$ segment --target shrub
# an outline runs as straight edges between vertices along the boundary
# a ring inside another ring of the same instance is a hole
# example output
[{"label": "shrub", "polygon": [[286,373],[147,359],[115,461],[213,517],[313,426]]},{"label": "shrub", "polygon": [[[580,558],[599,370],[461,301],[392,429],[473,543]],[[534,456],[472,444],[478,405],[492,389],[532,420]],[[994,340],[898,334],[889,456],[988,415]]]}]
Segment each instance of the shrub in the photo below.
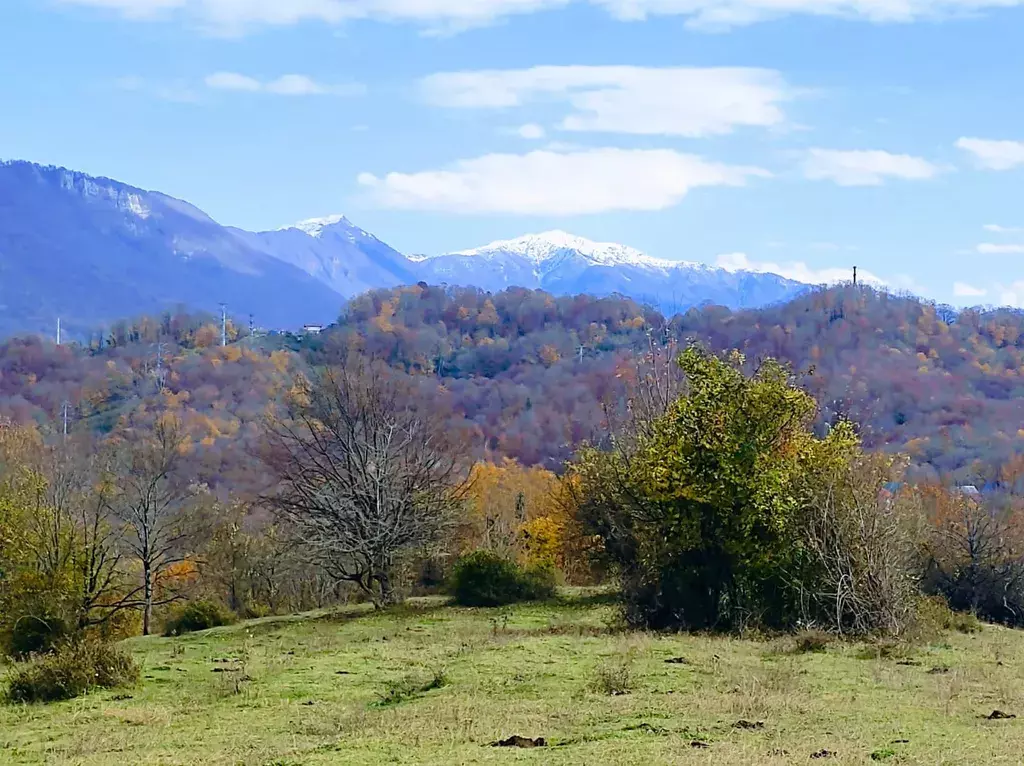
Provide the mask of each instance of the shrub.
[{"label": "shrub", "polygon": [[139,670],[131,656],[112,645],[93,641],[78,641],[62,644],[51,654],[17,665],[10,676],[6,693],[7,701],[13,703],[28,703],[51,702],[75,698],[97,688],[114,688],[135,684],[139,679]]},{"label": "shrub", "polygon": [[820,653],[825,651],[833,639],[833,635],[823,630],[817,629],[806,629],[799,632],[794,636],[793,643],[793,648],[794,652],[799,654],[808,653]]},{"label": "shrub", "polygon": [[607,695],[617,696],[630,693],[636,687],[632,667],[632,656],[613,659],[597,667],[595,671],[595,675],[591,686],[596,692]]},{"label": "shrub", "polygon": [[923,570],[919,544],[924,536],[924,512],[918,497],[913,491],[899,491],[895,495],[885,492],[888,483],[902,476],[903,462],[884,454],[856,454],[851,461],[819,461],[819,466],[808,471],[805,481],[808,499],[800,520],[800,547],[805,553],[801,574],[802,600],[805,619],[847,635],[900,636],[914,627],[919,600],[919,585]]},{"label": "shrub", "polygon": [[60,643],[68,639],[72,632],[72,627],[66,619],[52,612],[45,612],[41,614],[23,614],[16,618],[5,639],[5,653],[20,660],[33,655],[50,653],[55,650]]},{"label": "shrub", "polygon": [[555,593],[555,570],[549,566],[522,567],[514,561],[489,551],[476,551],[460,560],[455,566],[451,581],[451,591],[457,603],[464,606],[487,607],[499,606],[524,601],[550,599]]},{"label": "shrub", "polygon": [[164,636],[172,636],[192,632],[205,630],[230,624],[235,621],[235,615],[214,602],[200,600],[191,602],[174,612],[165,624]]},{"label": "shrub", "polygon": [[976,616],[970,613],[953,611],[942,596],[921,597],[918,608],[916,623],[914,627],[913,638],[919,642],[927,642],[936,640],[944,633],[954,631],[966,634],[981,632],[982,625]]}]

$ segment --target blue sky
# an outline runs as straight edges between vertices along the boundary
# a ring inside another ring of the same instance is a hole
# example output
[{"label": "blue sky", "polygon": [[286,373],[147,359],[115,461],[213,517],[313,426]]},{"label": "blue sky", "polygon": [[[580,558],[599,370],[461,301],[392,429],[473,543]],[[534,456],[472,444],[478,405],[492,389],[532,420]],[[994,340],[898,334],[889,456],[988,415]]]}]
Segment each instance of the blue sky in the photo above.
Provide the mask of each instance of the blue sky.
[{"label": "blue sky", "polygon": [[71,0],[3,0],[0,11],[0,157],[63,165],[185,198],[226,224],[261,230],[339,211],[406,253],[438,253],[552,228],[637,247],[655,256],[771,270],[804,279],[831,278],[855,265],[891,285],[951,302],[1024,305],[1024,4],[1017,0]]}]

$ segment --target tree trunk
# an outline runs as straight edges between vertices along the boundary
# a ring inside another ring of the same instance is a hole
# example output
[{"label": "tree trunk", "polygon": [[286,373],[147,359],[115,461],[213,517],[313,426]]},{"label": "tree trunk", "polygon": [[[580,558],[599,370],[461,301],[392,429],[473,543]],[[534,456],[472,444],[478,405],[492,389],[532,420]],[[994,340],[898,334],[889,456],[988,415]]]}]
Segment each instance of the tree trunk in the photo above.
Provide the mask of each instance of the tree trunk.
[{"label": "tree trunk", "polygon": [[143,563],[144,581],[144,599],[143,622],[143,636],[150,636],[152,616],[153,596],[153,582],[151,565],[148,561]]},{"label": "tree trunk", "polygon": [[378,583],[380,591],[380,607],[385,608],[397,604],[399,601],[398,595],[394,588],[389,575],[387,572],[379,572],[374,578]]}]

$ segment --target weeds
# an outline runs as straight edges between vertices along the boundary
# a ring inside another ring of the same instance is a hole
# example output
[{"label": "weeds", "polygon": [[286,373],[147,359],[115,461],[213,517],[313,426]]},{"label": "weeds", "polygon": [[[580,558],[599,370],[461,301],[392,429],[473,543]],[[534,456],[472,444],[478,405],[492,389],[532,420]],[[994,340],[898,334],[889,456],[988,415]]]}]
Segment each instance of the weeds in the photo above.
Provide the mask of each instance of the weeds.
[{"label": "weeds", "polygon": [[799,654],[812,653],[820,653],[826,651],[828,647],[835,637],[826,631],[818,629],[806,629],[799,632],[794,636],[793,643],[793,653]]},{"label": "weeds", "polygon": [[448,685],[448,678],[444,669],[436,669],[430,678],[426,679],[411,675],[389,682],[385,687],[384,691],[378,695],[378,706],[384,707],[398,704],[434,690],[442,688]]},{"label": "weeds", "polygon": [[90,641],[61,644],[54,653],[15,666],[9,681],[5,699],[12,703],[32,703],[60,701],[75,698],[97,688],[111,689],[136,684],[139,679],[139,668],[130,656],[114,646]]},{"label": "weeds", "polygon": [[596,668],[591,686],[593,690],[601,694],[615,696],[629,694],[635,687],[635,680],[633,672],[633,654],[630,652],[625,655],[611,659]]}]

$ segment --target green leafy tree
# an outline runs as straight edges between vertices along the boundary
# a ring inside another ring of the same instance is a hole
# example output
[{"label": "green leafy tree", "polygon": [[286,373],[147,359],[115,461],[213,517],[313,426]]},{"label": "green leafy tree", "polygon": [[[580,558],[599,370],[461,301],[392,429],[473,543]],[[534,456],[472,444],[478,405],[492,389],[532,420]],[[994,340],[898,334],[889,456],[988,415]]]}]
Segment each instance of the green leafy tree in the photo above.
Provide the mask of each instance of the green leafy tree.
[{"label": "green leafy tree", "polygon": [[743,373],[744,359],[738,352],[723,360],[693,345],[678,360],[686,379],[685,394],[665,407],[663,414],[619,434],[611,450],[584,449],[574,469],[579,478],[581,513],[592,530],[604,539],[606,554],[622,575],[628,621],[650,627],[724,628],[755,624],[782,626],[794,623],[800,616],[799,592],[790,585],[803,566],[796,528],[807,500],[808,464],[824,461],[847,462],[857,449],[857,438],[851,425],[840,423],[822,440],[810,429],[817,411],[813,398],[795,385],[786,367],[772,360],[764,361],[751,376]]}]

